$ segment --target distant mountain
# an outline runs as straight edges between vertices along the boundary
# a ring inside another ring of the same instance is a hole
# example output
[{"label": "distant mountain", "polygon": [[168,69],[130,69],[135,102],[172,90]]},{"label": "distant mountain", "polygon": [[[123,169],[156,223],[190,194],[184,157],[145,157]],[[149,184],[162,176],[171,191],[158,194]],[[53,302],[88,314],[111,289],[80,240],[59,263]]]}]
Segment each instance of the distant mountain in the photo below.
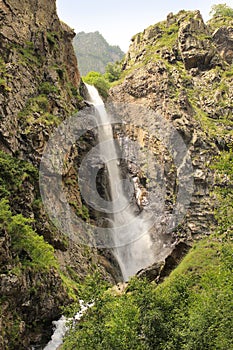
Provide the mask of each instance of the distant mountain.
[{"label": "distant mountain", "polygon": [[102,35],[97,31],[89,33],[82,32],[78,33],[74,39],[73,43],[76,55],[78,59],[79,69],[82,75],[86,75],[90,71],[96,71],[104,74],[106,65],[111,62],[111,63],[122,59],[124,55],[124,53],[119,46],[113,46],[109,45]]}]

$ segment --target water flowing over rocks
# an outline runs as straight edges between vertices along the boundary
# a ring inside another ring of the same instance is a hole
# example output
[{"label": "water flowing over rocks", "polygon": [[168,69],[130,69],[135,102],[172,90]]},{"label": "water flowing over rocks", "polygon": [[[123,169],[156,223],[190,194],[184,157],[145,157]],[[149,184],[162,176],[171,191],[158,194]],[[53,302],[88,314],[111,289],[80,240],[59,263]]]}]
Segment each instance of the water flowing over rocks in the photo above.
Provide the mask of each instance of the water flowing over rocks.
[{"label": "water flowing over rocks", "polygon": [[[113,282],[121,280],[120,267],[115,255],[109,250],[91,248],[76,244],[66,236],[62,235],[49,221],[40,199],[38,180],[38,168],[46,143],[54,130],[63,120],[89,104],[83,100],[87,90],[80,78],[75,55],[71,43],[75,33],[57,18],[55,0],[0,0],[0,7],[0,149],[7,158],[1,157],[1,175],[8,179],[0,185],[2,199],[6,194],[13,217],[20,214],[33,220],[29,225],[36,235],[41,236],[54,248],[58,267],[35,268],[30,265],[34,260],[26,248],[16,250],[8,227],[0,221],[0,291],[1,297],[0,334],[0,349],[29,349],[32,345],[46,343],[52,334],[52,321],[61,317],[61,306],[73,301],[77,286],[88,273],[99,270],[104,279]],[[228,150],[233,141],[232,136],[233,74],[231,65],[233,56],[232,21],[216,28],[211,21],[205,25],[199,11],[189,12],[182,11],[176,15],[169,14],[166,21],[152,26],[135,36],[123,64],[123,78],[110,91],[109,103],[147,107],[148,114],[137,124],[137,114],[119,125],[114,125],[113,132],[114,138],[128,146],[133,139],[142,149],[149,150],[156,160],[156,166],[164,175],[164,191],[160,194],[165,200],[165,215],[160,223],[165,227],[170,214],[174,211],[179,187],[179,170],[162,137],[151,134],[150,129],[156,125],[155,114],[159,116],[181,136],[191,158],[194,189],[186,214],[174,230],[161,230],[161,240],[167,250],[165,256],[159,257],[160,249],[156,250],[157,262],[137,274],[150,280],[162,281],[180,261],[194,240],[212,233],[216,225],[214,214],[216,199],[211,192],[214,186],[226,186],[229,182],[227,176],[217,180],[210,163],[221,151]],[[103,218],[100,212],[85,204],[80,192],[77,176],[82,159],[97,143],[96,131],[89,131],[75,144],[68,147],[66,160],[62,175],[68,201],[73,210],[83,221],[94,225],[99,222],[101,227],[109,227],[112,218]],[[139,214],[149,207],[147,173],[129,152],[130,161],[119,161],[122,173],[127,174],[134,184],[135,192],[135,213]],[[106,169],[100,167],[97,179],[98,192],[104,197],[110,193]],[[48,176],[47,187],[53,182],[54,177]],[[14,182],[20,170],[20,181]],[[9,181],[11,188],[3,187]],[[23,166],[18,160],[24,160]]]}]

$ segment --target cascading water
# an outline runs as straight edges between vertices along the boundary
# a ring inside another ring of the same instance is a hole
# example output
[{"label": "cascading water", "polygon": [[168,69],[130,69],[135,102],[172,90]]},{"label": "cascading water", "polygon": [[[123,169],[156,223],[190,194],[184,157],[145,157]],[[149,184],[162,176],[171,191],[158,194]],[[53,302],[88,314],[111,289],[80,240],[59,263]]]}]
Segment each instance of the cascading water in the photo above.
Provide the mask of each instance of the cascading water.
[{"label": "cascading water", "polygon": [[[67,319],[66,317],[62,316],[58,321],[54,321],[53,323],[54,327],[54,332],[49,343],[42,349],[45,350],[55,350],[59,349],[63,342],[63,339],[70,327],[67,323],[73,321],[73,325],[74,324],[79,321],[88,309],[94,305],[93,303],[85,305],[82,299],[79,301],[81,309],[72,319]],[[31,350],[37,350],[33,346]]]},{"label": "cascading water", "polygon": [[134,209],[125,196],[119,164],[118,154],[113,136],[111,121],[106,111],[104,103],[95,87],[86,84],[89,95],[89,102],[93,104],[95,108],[98,127],[98,133],[100,156],[103,161],[107,158],[106,166],[108,173],[110,192],[112,201],[113,223],[112,232],[114,245],[113,252],[120,266],[124,281],[126,281],[140,270],[152,264],[155,260],[154,253],[152,247],[152,241],[149,233],[148,222],[137,216]]}]

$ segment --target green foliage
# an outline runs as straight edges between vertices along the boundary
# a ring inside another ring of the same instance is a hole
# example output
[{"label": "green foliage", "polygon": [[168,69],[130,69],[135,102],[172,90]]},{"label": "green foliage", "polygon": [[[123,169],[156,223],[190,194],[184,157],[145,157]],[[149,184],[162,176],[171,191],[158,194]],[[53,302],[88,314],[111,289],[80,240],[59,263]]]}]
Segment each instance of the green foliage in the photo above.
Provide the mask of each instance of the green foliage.
[{"label": "green foliage", "polygon": [[121,72],[121,66],[120,62],[115,62],[117,63],[109,63],[106,67],[105,71],[104,78],[111,83],[118,80],[120,78]]},{"label": "green foliage", "polygon": [[58,48],[59,35],[55,32],[47,32],[47,35],[46,35],[48,42],[51,46],[51,47],[56,48]]},{"label": "green foliage", "polygon": [[12,199],[12,196],[16,195],[18,191],[23,190],[23,182],[28,178],[34,181],[38,176],[38,171],[34,168],[32,164],[25,161],[20,160],[9,155],[2,151],[0,151],[0,198],[5,198]]},{"label": "green foliage", "polygon": [[43,94],[47,95],[51,93],[53,93],[57,94],[59,92],[58,88],[54,85],[48,82],[44,82],[40,85],[39,90],[40,94],[42,94],[43,96]]},{"label": "green foliage", "polygon": [[7,82],[5,79],[0,79],[0,88],[3,88],[4,91],[10,92],[11,90],[12,89],[8,87]]},{"label": "green foliage", "polygon": [[38,124],[40,123],[49,126],[58,125],[60,121],[58,117],[50,113],[50,102],[47,93],[51,92],[52,93],[56,93],[57,91],[55,86],[46,83],[43,83],[40,88],[44,93],[34,97],[29,98],[23,110],[18,114],[21,119],[23,124],[26,124],[26,130],[25,128],[26,133],[31,131],[33,124]]},{"label": "green foliage", "polygon": [[[233,307],[232,303],[233,291],[232,262],[233,244],[224,237],[217,239],[213,237],[196,244],[176,270],[158,287],[153,283],[135,278],[131,280],[126,291],[120,295],[112,290],[103,290],[97,296],[94,305],[76,326],[72,328],[62,348],[68,350],[74,349],[87,350],[92,349],[115,350],[119,349],[162,350],[166,349],[175,350],[198,350],[203,349],[217,350],[230,349],[233,345],[231,333],[231,322],[233,314]],[[98,284],[94,283],[91,289],[98,288]],[[89,301],[93,299],[89,296]]]},{"label": "green foliage", "polygon": [[225,4],[221,4],[213,5],[211,9],[210,15],[214,16],[213,17],[213,18],[220,17],[228,17],[233,18],[233,8],[230,8],[232,7],[226,5],[226,2]]},{"label": "green foliage", "polygon": [[177,23],[172,24],[168,27],[167,28],[166,23],[162,22],[159,25],[160,30],[161,28],[162,34],[160,38],[159,38],[155,44],[155,48],[156,50],[158,49],[169,48],[169,49],[173,47],[177,40],[179,27]]},{"label": "green foliage", "polygon": [[2,199],[0,202],[0,229],[3,229],[7,231],[11,238],[11,243],[14,254],[16,254],[16,260],[24,267],[32,267],[36,269],[48,269],[52,267],[57,267],[58,265],[54,255],[54,251],[53,247],[44,241],[43,237],[39,236],[32,228],[30,225],[32,220],[24,218],[21,214],[17,215],[13,215],[10,210],[10,208],[6,200]]},{"label": "green foliage", "polygon": [[0,90],[3,92],[10,92],[11,90],[12,89],[8,86],[9,78],[11,78],[13,77],[8,74],[7,75],[6,66],[4,61],[1,56],[0,59]]},{"label": "green foliage", "polygon": [[47,96],[43,94],[42,94],[35,97],[28,99],[28,100],[25,107],[20,113],[19,115],[22,117],[30,115],[32,113],[38,113],[48,111],[49,103]]},{"label": "green foliage", "polygon": [[99,93],[103,98],[107,98],[108,96],[108,91],[110,87],[110,85],[108,81],[104,78],[104,76],[97,72],[92,72],[94,71],[90,72],[84,77],[83,76],[83,81],[88,84],[93,85],[95,86]]},{"label": "green foliage", "polygon": [[41,62],[41,57],[36,51],[32,42],[26,42],[24,46],[23,47],[19,47],[17,46],[16,48],[20,54],[22,62],[23,63],[25,63],[29,65],[34,64],[37,66],[40,66]]}]

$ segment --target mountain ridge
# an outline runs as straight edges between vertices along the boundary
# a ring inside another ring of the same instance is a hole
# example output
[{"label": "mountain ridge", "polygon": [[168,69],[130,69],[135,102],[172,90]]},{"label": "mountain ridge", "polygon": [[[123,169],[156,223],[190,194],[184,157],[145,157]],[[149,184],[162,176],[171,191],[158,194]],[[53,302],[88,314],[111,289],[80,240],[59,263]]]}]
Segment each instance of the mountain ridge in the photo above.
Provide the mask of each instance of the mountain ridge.
[{"label": "mountain ridge", "polygon": [[91,71],[96,71],[103,74],[108,63],[114,63],[115,61],[119,61],[123,58],[124,54],[120,47],[116,45],[109,45],[102,35],[97,31],[93,32],[88,33],[82,32],[77,33],[73,41],[75,52],[78,60],[79,68],[81,75],[85,75]]}]

